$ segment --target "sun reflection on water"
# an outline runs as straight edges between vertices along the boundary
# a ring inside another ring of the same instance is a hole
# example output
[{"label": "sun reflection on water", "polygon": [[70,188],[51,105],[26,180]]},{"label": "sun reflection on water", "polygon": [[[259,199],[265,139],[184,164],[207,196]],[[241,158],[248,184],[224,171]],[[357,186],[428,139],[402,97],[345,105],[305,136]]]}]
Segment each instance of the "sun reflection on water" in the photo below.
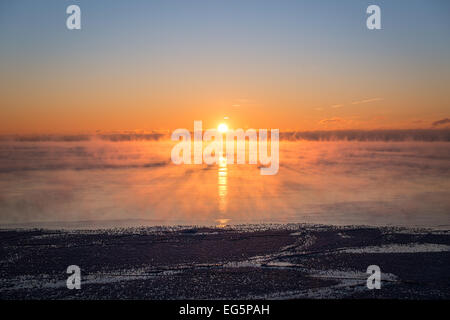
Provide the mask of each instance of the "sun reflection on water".
[{"label": "sun reflection on water", "polygon": [[[219,211],[220,215],[226,214],[227,209],[227,198],[228,190],[227,183],[228,175],[227,160],[225,156],[220,156],[218,170],[218,184],[217,182],[218,187],[219,207]],[[218,227],[224,227],[226,222],[230,219],[221,218],[217,219],[219,223]]]}]

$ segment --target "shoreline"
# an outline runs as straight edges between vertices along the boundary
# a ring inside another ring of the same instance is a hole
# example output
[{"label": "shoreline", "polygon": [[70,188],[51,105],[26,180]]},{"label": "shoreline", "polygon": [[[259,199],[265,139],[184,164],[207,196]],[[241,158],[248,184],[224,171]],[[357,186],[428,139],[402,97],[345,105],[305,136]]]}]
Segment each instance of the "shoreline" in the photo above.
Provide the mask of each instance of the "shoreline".
[{"label": "shoreline", "polygon": [[85,231],[102,231],[129,230],[129,231],[142,229],[153,230],[165,230],[172,231],[186,229],[219,229],[241,231],[246,231],[268,229],[286,229],[302,227],[355,228],[370,228],[408,230],[424,232],[443,231],[450,231],[450,225],[418,225],[380,224],[362,223],[348,224],[344,223],[340,224],[332,223],[328,224],[309,222],[281,222],[277,221],[271,222],[243,222],[228,224],[229,223],[222,224],[217,221],[229,219],[219,219],[214,223],[210,222],[188,223],[161,223],[159,224],[152,220],[134,219],[128,220],[93,220],[67,221],[63,222],[57,221],[35,221],[24,223],[18,223],[12,222],[4,223],[0,223],[0,231],[30,231],[34,230],[51,231],[64,231],[68,232]]},{"label": "shoreline", "polygon": [[[186,226],[125,228],[89,230],[0,229],[2,255],[0,279],[0,299],[172,299],[323,299],[359,298],[404,299],[450,299],[450,280],[447,275],[450,258],[450,230],[438,230],[418,228],[353,226],[333,226],[306,224],[261,224],[215,228]],[[68,265],[78,265],[81,270],[81,290],[69,290],[66,286]],[[369,290],[366,285],[368,276],[366,272],[368,265],[379,265],[381,272],[381,290]]]}]

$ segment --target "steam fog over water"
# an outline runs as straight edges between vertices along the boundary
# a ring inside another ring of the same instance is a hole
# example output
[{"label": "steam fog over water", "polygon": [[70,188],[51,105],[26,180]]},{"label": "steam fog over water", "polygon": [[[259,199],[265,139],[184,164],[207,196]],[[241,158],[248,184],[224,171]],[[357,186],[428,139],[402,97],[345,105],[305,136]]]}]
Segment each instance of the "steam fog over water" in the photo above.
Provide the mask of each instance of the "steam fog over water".
[{"label": "steam fog over water", "polygon": [[446,141],[345,141],[316,141],[285,139],[280,142],[280,169],[276,176],[261,176],[257,165],[228,165],[223,161],[217,165],[173,165],[170,160],[170,151],[174,143],[165,139],[89,139],[34,139],[3,139],[0,143],[0,227],[53,227],[86,228],[152,225],[218,225],[248,223],[298,223],[390,225],[448,228],[450,215],[450,142]]}]

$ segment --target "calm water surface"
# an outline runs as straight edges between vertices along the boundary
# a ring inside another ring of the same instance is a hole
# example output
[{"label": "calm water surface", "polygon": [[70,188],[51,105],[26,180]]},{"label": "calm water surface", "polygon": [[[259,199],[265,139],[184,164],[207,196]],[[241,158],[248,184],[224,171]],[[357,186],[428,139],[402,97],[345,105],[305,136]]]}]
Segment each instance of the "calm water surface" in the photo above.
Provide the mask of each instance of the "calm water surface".
[{"label": "calm water surface", "polygon": [[250,223],[299,223],[389,225],[447,228],[450,224],[450,142],[315,142],[301,141],[280,143],[280,169],[276,176],[261,176],[257,165],[227,165],[223,158],[218,165],[175,165],[170,162],[171,142],[153,141],[114,142],[95,140],[78,142],[26,142],[0,141],[0,227],[47,227],[90,228],[155,225],[220,225]]}]

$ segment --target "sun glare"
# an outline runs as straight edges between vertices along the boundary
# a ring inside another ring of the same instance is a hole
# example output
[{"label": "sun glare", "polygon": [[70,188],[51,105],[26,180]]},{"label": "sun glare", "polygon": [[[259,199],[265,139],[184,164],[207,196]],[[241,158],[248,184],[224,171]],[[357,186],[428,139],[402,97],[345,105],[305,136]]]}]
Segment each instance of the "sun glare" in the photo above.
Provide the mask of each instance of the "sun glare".
[{"label": "sun glare", "polygon": [[226,133],[228,130],[228,126],[226,124],[222,123],[218,126],[218,131],[222,133]]}]

